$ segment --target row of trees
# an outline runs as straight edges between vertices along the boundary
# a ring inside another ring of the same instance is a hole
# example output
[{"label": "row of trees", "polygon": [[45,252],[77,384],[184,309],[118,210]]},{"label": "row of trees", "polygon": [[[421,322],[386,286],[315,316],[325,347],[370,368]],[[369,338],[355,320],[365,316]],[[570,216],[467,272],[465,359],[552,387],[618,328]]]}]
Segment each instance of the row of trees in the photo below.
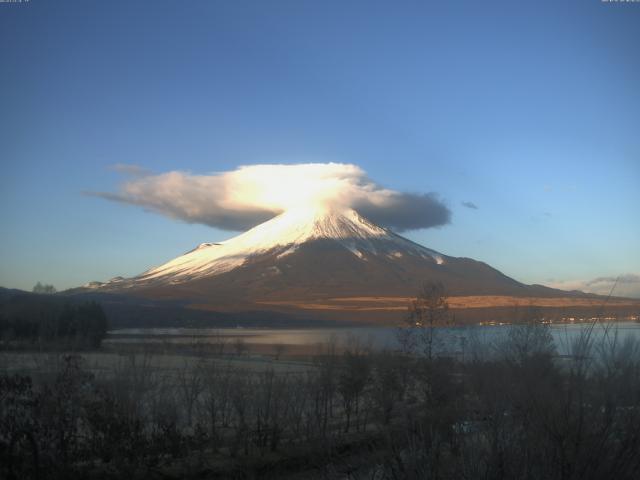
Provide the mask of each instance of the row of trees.
[{"label": "row of trees", "polygon": [[24,303],[11,305],[0,313],[0,337],[4,346],[9,348],[38,342],[61,347],[85,347],[94,348],[99,347],[107,332],[108,326],[107,318],[101,306],[95,302],[76,304],[47,301],[28,300]]},{"label": "row of trees", "polygon": [[40,294],[54,294],[58,291],[57,290],[54,285],[48,284],[42,284],[41,282],[37,282],[33,289],[32,288],[33,293]]}]

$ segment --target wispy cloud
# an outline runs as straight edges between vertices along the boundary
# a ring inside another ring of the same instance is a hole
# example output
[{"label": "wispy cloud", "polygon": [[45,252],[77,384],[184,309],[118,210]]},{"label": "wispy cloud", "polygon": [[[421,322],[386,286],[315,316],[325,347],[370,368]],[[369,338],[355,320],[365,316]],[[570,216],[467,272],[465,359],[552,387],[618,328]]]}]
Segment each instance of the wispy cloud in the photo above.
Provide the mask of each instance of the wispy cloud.
[{"label": "wispy cloud", "polygon": [[547,284],[550,286],[566,290],[579,290],[584,292],[605,295],[612,293],[612,295],[625,297],[640,298],[640,275],[633,273],[627,273],[616,276],[603,276],[591,279],[581,280],[554,281]]},{"label": "wispy cloud", "polygon": [[461,202],[461,205],[467,208],[477,210],[479,207],[474,203],[470,201],[465,201]]},{"label": "wispy cloud", "polygon": [[400,192],[386,188],[370,179],[364,170],[354,164],[316,163],[289,165],[258,165],[242,166],[233,171],[201,175],[178,171],[154,174],[134,165],[121,165],[114,167],[129,178],[121,184],[118,192],[86,192],[91,195],[114,201],[141,206],[151,211],[189,223],[200,223],[227,230],[245,230],[289,209],[309,204],[335,205],[353,208],[374,222],[400,231],[441,226],[450,222],[451,212],[437,194]]},{"label": "wispy cloud", "polygon": [[604,284],[608,285],[616,283],[621,285],[630,284],[640,284],[640,275],[630,273],[624,274],[617,277],[609,276],[598,277],[594,279],[587,282],[586,285],[590,286]]}]

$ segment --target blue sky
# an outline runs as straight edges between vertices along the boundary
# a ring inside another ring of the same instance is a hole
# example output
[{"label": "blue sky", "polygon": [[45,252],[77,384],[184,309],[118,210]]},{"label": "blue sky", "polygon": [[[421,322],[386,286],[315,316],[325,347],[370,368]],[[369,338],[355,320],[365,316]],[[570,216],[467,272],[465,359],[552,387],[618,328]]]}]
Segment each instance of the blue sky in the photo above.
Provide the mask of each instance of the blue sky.
[{"label": "blue sky", "polygon": [[[119,163],[139,165],[158,173],[177,170],[200,174],[225,171],[256,163],[338,162],[358,164],[375,182],[402,192],[437,192],[452,211],[451,225],[409,232],[408,237],[446,254],[480,259],[523,282],[573,286],[601,277],[640,273],[640,4],[603,3],[598,0],[516,2],[194,1],[35,1],[0,4],[0,285],[30,289],[37,281],[52,283],[60,289],[119,275],[129,276],[168,260],[202,242],[223,239],[231,234],[207,226],[183,223],[131,206],[81,194],[85,191],[117,191],[121,176],[109,166]],[[477,209],[462,206],[471,201]]]}]

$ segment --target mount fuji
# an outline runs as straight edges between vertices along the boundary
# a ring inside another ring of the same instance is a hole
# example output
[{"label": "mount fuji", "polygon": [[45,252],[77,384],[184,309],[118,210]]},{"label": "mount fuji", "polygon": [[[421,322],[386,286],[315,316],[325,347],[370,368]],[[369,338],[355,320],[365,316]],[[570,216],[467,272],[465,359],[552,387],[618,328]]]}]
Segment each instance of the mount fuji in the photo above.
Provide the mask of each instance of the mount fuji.
[{"label": "mount fuji", "polygon": [[231,272],[252,274],[257,277],[271,277],[298,269],[301,254],[313,255],[319,262],[317,266],[307,266],[301,273],[317,280],[318,276],[336,276],[338,271],[322,271],[322,264],[341,257],[343,268],[348,266],[358,272],[373,261],[380,269],[385,262],[390,269],[407,259],[430,265],[442,265],[446,256],[417,244],[371,222],[361,216],[353,209],[333,209],[317,208],[312,210],[304,209],[288,211],[228,241],[217,243],[203,243],[192,250],[160,266],[129,279],[118,277],[107,283],[93,282],[85,287],[105,289],[136,289],[183,284],[224,275]]},{"label": "mount fuji", "polygon": [[524,299],[541,298],[558,300],[562,297],[586,297],[580,292],[567,292],[538,285],[525,285],[505,275],[485,263],[468,258],[451,257],[422,246],[371,222],[352,209],[319,207],[291,209],[227,241],[216,243],[203,243],[179,257],[132,278],[117,277],[107,282],[91,282],[75,292],[123,295],[151,300],[167,300],[178,301],[192,309],[221,312],[243,311],[298,312],[335,318],[345,314],[350,318],[359,315],[368,317],[398,315],[424,282],[441,282],[451,298],[473,298],[474,306],[511,306],[515,303],[526,304]]}]

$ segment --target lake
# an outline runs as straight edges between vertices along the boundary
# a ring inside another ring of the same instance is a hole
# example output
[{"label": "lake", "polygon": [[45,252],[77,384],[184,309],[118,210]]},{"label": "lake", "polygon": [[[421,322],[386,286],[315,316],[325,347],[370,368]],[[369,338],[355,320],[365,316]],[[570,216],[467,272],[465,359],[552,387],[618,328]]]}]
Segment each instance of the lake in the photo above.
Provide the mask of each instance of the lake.
[{"label": "lake", "polygon": [[[137,329],[133,328],[110,331],[106,343],[111,344],[136,343],[163,343],[178,344],[207,343],[225,343],[242,341],[248,344],[261,345],[305,346],[319,345],[334,342],[341,346],[350,345],[370,346],[375,349],[397,350],[399,346],[398,335],[398,328],[386,327],[347,327],[341,328],[277,329],[242,328],[201,328],[197,329],[181,328],[153,328]],[[508,334],[511,325],[489,325],[482,326],[446,327],[435,329],[435,337],[439,339],[440,349],[454,353],[460,353],[474,345],[492,345]],[[594,340],[620,341],[631,336],[640,339],[640,323],[632,322],[595,323],[592,330]],[[593,325],[589,323],[550,324],[550,330],[559,354],[567,354],[572,341]]]}]

